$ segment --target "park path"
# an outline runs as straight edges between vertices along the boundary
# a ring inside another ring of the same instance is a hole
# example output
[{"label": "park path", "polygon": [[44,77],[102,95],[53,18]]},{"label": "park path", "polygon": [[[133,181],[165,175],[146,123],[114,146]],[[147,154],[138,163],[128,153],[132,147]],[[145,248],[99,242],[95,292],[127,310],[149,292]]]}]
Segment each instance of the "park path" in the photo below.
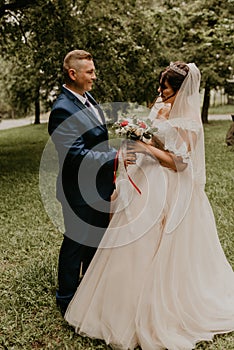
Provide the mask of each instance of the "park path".
[{"label": "park path", "polygon": [[[34,115],[33,117],[29,117],[16,119],[2,119],[0,122],[0,130],[10,129],[11,128],[23,126],[34,124]],[[49,113],[45,114],[41,114],[40,118],[40,122],[43,123],[44,123],[48,122],[49,114]]]},{"label": "park path", "polygon": [[[11,128],[23,126],[33,124],[34,122],[34,117],[25,117],[27,118],[13,119],[3,119],[0,123],[0,130],[10,129]],[[209,115],[208,120],[228,120],[232,121],[231,115]],[[49,114],[49,113],[45,114],[42,114],[40,118],[41,123],[45,123],[48,122]]]}]

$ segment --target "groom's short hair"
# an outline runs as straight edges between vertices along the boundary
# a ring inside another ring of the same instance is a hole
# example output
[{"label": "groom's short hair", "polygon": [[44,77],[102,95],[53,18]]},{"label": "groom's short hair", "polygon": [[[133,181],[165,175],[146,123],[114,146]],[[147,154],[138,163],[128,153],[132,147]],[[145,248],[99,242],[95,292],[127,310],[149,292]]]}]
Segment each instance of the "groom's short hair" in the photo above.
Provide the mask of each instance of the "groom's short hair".
[{"label": "groom's short hair", "polygon": [[92,55],[88,52],[84,50],[80,50],[76,49],[76,50],[71,51],[65,56],[63,64],[63,71],[65,82],[71,81],[70,80],[68,70],[75,67],[77,63],[77,60],[93,60],[93,59]]}]

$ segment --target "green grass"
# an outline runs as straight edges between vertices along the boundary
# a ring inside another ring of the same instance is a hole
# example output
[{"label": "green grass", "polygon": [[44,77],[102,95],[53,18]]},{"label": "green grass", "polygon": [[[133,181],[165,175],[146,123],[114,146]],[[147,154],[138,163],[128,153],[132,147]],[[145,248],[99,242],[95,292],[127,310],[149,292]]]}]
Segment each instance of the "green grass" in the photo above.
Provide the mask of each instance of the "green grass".
[{"label": "green grass", "polygon": [[230,114],[228,115],[234,114],[234,105],[232,105],[228,104],[230,105],[225,105],[210,107],[209,110],[209,114]]},{"label": "green grass", "polygon": [[[42,124],[0,131],[0,141],[1,191],[0,195],[1,217],[1,226],[0,247],[1,251],[0,270],[1,275],[0,288],[1,297],[0,334],[0,349],[15,350],[49,349],[72,350],[105,349],[109,348],[101,341],[78,337],[62,318],[55,304],[55,294],[57,278],[57,259],[62,238],[62,234],[54,227],[47,215],[42,204],[39,191],[39,163],[44,146],[48,139],[47,130],[47,124]],[[205,126],[207,169],[207,183],[206,190],[214,210],[221,242],[230,263],[234,266],[234,239],[233,235],[234,219],[232,214],[234,205],[233,186],[233,149],[228,148],[225,144],[225,136],[231,122],[223,121],[221,122],[213,122]],[[229,350],[233,349],[234,338],[232,334],[215,337],[214,343],[200,343],[196,349],[219,350]]]}]

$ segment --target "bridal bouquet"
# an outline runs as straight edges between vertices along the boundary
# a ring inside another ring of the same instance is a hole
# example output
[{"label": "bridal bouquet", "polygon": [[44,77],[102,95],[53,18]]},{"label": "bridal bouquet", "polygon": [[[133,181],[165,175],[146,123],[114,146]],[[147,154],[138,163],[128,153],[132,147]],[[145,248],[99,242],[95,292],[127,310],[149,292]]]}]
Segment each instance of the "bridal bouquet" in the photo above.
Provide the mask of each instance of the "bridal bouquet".
[{"label": "bridal bouquet", "polygon": [[136,117],[131,117],[133,118],[129,118],[121,119],[113,124],[112,128],[115,129],[116,134],[121,137],[125,137],[126,139],[135,140],[133,141],[140,140],[146,143],[150,143],[153,146],[159,149],[164,150],[164,145],[156,135],[156,133],[158,130],[157,128],[152,126],[152,121],[149,119],[143,120],[139,119]]},{"label": "bridal bouquet", "polygon": [[[113,124],[112,128],[115,129],[115,132],[118,136],[135,141],[138,140],[142,141],[146,143],[149,143],[155,147],[163,150],[164,146],[154,133],[158,132],[158,128],[152,126],[152,122],[150,119],[142,120],[136,117],[132,117],[134,118],[129,118],[121,119]],[[128,176],[130,181],[139,194],[141,194],[141,191],[133,181],[129,175]],[[115,172],[114,170],[115,176],[116,179],[116,172],[117,166],[116,168],[117,160],[115,163]],[[118,151],[117,156],[118,158]]]},{"label": "bridal bouquet", "polygon": [[132,140],[140,140],[145,142],[149,142],[152,138],[153,137],[153,133],[157,131],[157,128],[154,128],[150,125],[152,124],[150,119],[144,120],[139,119],[135,117],[131,118],[129,118],[121,119],[113,124],[112,128],[115,129],[115,133],[121,137],[122,136]]}]

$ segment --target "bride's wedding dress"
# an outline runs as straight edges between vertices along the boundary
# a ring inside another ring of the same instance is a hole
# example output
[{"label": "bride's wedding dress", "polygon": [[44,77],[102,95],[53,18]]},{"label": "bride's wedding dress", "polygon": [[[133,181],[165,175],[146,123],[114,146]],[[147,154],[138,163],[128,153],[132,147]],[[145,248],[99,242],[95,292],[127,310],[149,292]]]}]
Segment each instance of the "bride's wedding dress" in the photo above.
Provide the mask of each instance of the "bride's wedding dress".
[{"label": "bride's wedding dress", "polygon": [[[161,166],[156,160],[149,156],[138,155],[137,164],[128,167],[128,174],[141,191],[141,195],[134,187],[127,176],[125,169],[120,159],[119,176],[117,182],[117,199],[113,202],[114,214],[98,250],[65,314],[66,321],[74,327],[77,333],[93,338],[103,339],[115,349],[132,350],[138,346],[145,350],[157,350],[161,349],[178,350],[194,349],[196,343],[202,340],[211,340],[215,334],[234,331],[234,273],[225,256],[218,237],[214,216],[210,205],[204,190],[204,164],[199,157],[203,151],[203,135],[201,125],[195,121],[176,118],[171,120],[158,122],[158,136],[168,149],[183,159],[186,169],[176,172]],[[178,134],[181,130],[182,142],[178,139]]]}]

